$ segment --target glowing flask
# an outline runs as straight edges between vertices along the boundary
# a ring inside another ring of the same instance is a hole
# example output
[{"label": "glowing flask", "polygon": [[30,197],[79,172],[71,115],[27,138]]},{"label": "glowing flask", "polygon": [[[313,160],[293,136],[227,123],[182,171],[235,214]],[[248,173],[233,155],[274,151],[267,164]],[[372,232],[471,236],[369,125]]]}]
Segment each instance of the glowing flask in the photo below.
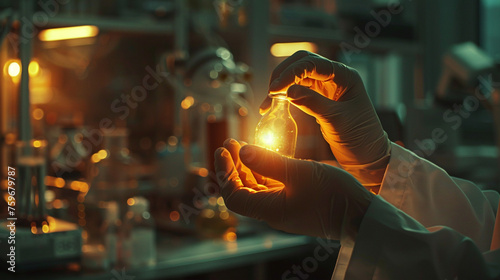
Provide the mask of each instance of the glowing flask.
[{"label": "glowing flask", "polygon": [[297,136],[297,126],[295,121],[291,115],[289,109],[289,102],[284,94],[269,95],[272,99],[272,104],[271,108],[262,118],[256,127],[255,140],[255,144],[261,146],[285,156],[293,157],[295,152]]}]

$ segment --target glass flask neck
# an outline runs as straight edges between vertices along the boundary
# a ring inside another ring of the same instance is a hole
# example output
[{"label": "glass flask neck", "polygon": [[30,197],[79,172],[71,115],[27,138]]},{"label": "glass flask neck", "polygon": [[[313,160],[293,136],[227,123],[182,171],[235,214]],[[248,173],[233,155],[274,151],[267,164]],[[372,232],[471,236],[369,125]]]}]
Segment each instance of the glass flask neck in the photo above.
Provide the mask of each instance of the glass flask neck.
[{"label": "glass flask neck", "polygon": [[284,114],[282,113],[288,114],[289,112],[289,104],[290,104],[285,95],[279,95],[277,96],[271,96],[272,102],[271,109],[271,113],[278,114]]}]

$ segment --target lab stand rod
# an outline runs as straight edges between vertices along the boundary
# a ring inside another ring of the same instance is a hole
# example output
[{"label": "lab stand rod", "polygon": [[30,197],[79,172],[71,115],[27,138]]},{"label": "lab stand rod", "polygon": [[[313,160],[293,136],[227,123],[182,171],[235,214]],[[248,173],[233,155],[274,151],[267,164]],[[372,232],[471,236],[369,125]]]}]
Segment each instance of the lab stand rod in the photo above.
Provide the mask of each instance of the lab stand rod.
[{"label": "lab stand rod", "polygon": [[189,22],[188,15],[188,9],[184,0],[177,0],[176,3],[177,12],[175,18],[175,51],[183,53],[188,51],[188,23]]},{"label": "lab stand rod", "polygon": [[[175,47],[174,51],[175,59],[179,59],[183,60],[187,59],[188,51],[188,23],[189,25],[188,8],[185,0],[176,0],[176,6],[177,12],[174,20],[175,36]],[[178,136],[182,135],[181,102],[185,96],[184,88],[182,85],[182,81],[178,85],[174,87],[174,135]],[[181,75],[177,73],[175,79],[177,83],[182,79]]]},{"label": "lab stand rod", "polygon": [[108,18],[97,16],[77,16],[57,15],[57,16],[49,18],[48,25],[55,27],[62,26],[60,27],[83,25],[94,25],[103,30],[126,32],[130,33],[153,34],[173,34],[173,23],[155,20],[150,18],[142,17],[122,19]]},{"label": "lab stand rod", "polygon": [[20,10],[21,24],[20,28],[19,41],[21,65],[21,75],[19,101],[19,140],[23,141],[27,141],[32,138],[30,118],[30,103],[29,80],[29,72],[28,70],[32,55],[32,37],[35,33],[33,24],[31,20],[32,18],[34,1],[30,0],[21,0]]}]

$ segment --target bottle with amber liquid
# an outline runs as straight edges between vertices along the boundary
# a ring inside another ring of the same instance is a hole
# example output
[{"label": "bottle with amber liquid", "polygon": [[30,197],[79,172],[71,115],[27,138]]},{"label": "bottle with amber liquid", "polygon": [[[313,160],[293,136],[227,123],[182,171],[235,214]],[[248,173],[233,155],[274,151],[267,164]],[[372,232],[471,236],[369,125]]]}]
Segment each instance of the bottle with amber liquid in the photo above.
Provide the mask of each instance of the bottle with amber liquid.
[{"label": "bottle with amber liquid", "polygon": [[289,157],[293,157],[295,153],[296,142],[297,138],[297,126],[295,121],[291,115],[289,109],[290,103],[286,97],[286,94],[274,94],[269,96],[272,100],[271,108],[262,118],[256,127],[255,140],[255,144],[261,146],[285,156]]}]

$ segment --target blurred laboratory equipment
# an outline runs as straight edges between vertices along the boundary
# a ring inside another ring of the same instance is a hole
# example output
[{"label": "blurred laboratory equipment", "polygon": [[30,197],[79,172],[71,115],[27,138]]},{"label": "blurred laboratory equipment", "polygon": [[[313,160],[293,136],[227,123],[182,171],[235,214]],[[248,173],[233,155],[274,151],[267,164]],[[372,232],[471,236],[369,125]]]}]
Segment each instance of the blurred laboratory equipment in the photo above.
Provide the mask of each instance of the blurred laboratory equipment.
[{"label": "blurred laboratory equipment", "polygon": [[[447,171],[455,176],[460,176],[472,178],[478,182],[496,180],[493,175],[498,173],[492,169],[498,169],[497,158],[497,152],[500,142],[495,143],[495,134],[500,130],[495,93],[495,78],[498,72],[493,58],[486,53],[473,42],[465,42],[451,46],[442,58],[442,68],[440,78],[435,90],[433,104],[417,104],[412,107],[408,107],[406,126],[414,129],[407,129],[407,139],[414,139],[406,145],[416,153],[431,160],[441,166],[445,166]],[[486,165],[480,171],[476,169],[479,163]],[[482,135],[479,140],[478,134]]]},{"label": "blurred laboratory equipment", "polygon": [[104,238],[104,244],[107,252],[106,256],[109,263],[109,267],[113,267],[116,266],[119,259],[119,252],[118,248],[120,237],[120,227],[121,223],[118,204],[114,201],[109,201],[105,207],[106,211],[105,214],[105,218],[101,233]]},{"label": "blurred laboratory equipment", "polygon": [[498,48],[500,45],[500,36],[498,36],[498,32],[497,28],[500,24],[500,17],[497,16],[500,12],[500,2],[493,0],[481,0],[479,6],[480,4],[480,11],[481,17],[479,18],[480,24],[479,36],[480,44],[485,52],[490,56],[496,61],[500,61],[500,53],[498,52]]},{"label": "blurred laboratory equipment", "polygon": [[[248,141],[248,117],[250,104],[252,97],[248,81],[244,80],[245,75],[248,71],[248,67],[234,62],[231,52],[225,48],[208,48],[199,52],[191,58],[187,64],[184,80],[186,87],[186,94],[191,94],[186,97],[181,105],[183,109],[187,110],[184,133],[184,140],[191,147],[195,149],[187,152],[191,166],[207,168],[213,171],[213,154],[216,148],[220,146],[223,141],[229,137]],[[200,155],[194,153],[199,148]]]},{"label": "blurred laboratory equipment", "polygon": [[86,163],[89,155],[89,151],[84,146],[82,142],[83,138],[83,134],[81,132],[81,127],[72,123],[62,124],[57,141],[50,150],[50,157],[51,162],[49,174],[66,179],[71,179],[76,180],[84,177],[86,167],[85,163]]},{"label": "blurred laboratory equipment", "polygon": [[[15,162],[11,165],[14,166],[17,180],[15,188],[15,203],[9,213],[9,217],[16,218],[13,222],[15,226],[16,237],[23,242],[16,242],[16,263],[22,270],[45,268],[77,261],[81,255],[81,230],[76,224],[55,218],[47,214],[45,199],[46,195],[47,155],[47,144],[45,140],[35,139],[27,141],[18,141],[15,146]],[[0,231],[0,237],[6,240],[10,234],[6,221]],[[7,251],[10,245],[6,242],[1,242],[0,249]]]},{"label": "blurred laboratory equipment", "polygon": [[[437,89],[436,99],[444,106],[448,105],[464,116],[464,125],[469,113],[470,114],[478,110],[471,129],[465,125],[460,129],[464,132],[462,138],[463,141],[471,139],[467,135],[474,135],[477,130],[483,130],[483,142],[487,135],[493,136],[495,143],[498,152],[489,156],[499,157],[500,147],[500,109],[498,105],[498,87],[497,83],[500,70],[497,66],[494,57],[489,54],[472,42],[466,42],[452,46],[444,56],[442,62],[443,66],[441,77]],[[497,169],[500,168],[500,158],[497,158]],[[478,115],[482,111],[491,111],[486,114]],[[463,143],[462,150],[466,143]]]},{"label": "blurred laboratory equipment", "polygon": [[158,169],[156,181],[161,193],[173,196],[181,196],[184,190],[186,171],[185,158],[184,160],[185,148],[176,136],[170,136],[167,141],[158,143],[156,148],[158,161]]},{"label": "blurred laboratory equipment", "polygon": [[[402,3],[391,2],[391,0],[340,0],[336,2],[336,8],[339,19],[339,27],[343,32],[348,33],[359,32],[356,26],[364,26],[371,21],[376,20],[381,20],[384,25],[384,28],[380,30],[379,36],[384,37],[402,38],[407,39],[414,39],[417,35],[417,31],[415,27],[415,22],[417,22],[416,11],[419,6],[411,2],[405,3],[402,9]],[[386,13],[376,14],[390,7],[396,11],[404,9],[405,13],[395,12],[390,14],[388,19]],[[382,21],[389,20],[389,24]]]},{"label": "blurred laboratory equipment", "polygon": [[132,267],[146,267],[156,265],[156,229],[154,220],[149,211],[149,201],[143,197],[136,196],[128,199],[127,204],[129,205],[128,210],[123,221],[123,232],[124,236],[122,254],[124,254],[124,261],[127,266]]},{"label": "blurred laboratory equipment", "polygon": [[272,104],[270,109],[262,118],[256,127],[255,138],[255,142],[256,144],[288,157],[294,157],[298,133],[297,129],[297,125],[291,114],[289,109],[290,103],[287,99],[285,94],[274,94],[269,96],[272,100]]},{"label": "blurred laboratory equipment", "polygon": [[272,19],[273,23],[291,26],[295,26],[299,27],[304,26],[329,29],[333,29],[338,26],[337,19],[334,14],[338,4],[332,1],[318,1],[313,5],[306,1],[271,1]]},{"label": "blurred laboratory equipment", "polygon": [[[93,221],[99,216],[92,217],[92,222],[90,221],[86,225],[84,233],[84,243],[82,247],[82,251],[83,255],[82,262],[83,267],[90,270],[107,270],[118,266],[118,262],[120,259],[120,229],[121,221],[119,217],[119,210],[118,203],[114,201],[101,201],[99,210],[103,211],[100,213],[103,217],[102,223],[98,224]],[[88,214],[97,214],[89,211]]]},{"label": "blurred laboratory equipment", "polygon": [[98,198],[106,200],[117,197],[134,190],[137,186],[137,182],[134,171],[132,168],[133,158],[129,155],[128,142],[128,132],[126,128],[117,128],[112,131],[104,131],[104,148],[93,154],[91,158],[92,163],[87,174],[90,185],[88,196],[98,195]]},{"label": "blurred laboratory equipment", "polygon": [[227,241],[235,241],[233,240],[228,240],[236,237],[236,228],[238,224],[238,220],[234,213],[230,212],[225,205],[223,198],[219,197],[213,196],[205,199],[202,203],[205,205],[196,219],[196,224],[199,236],[203,238],[221,238]]},{"label": "blurred laboratory equipment", "polygon": [[[217,186],[214,182],[213,153],[228,137],[249,141],[249,129],[253,126],[250,105],[252,101],[252,92],[248,82],[251,76],[249,67],[242,63],[235,63],[229,50],[222,47],[206,47],[199,50],[192,56],[179,57],[174,54],[166,55],[166,67],[172,74],[168,80],[175,90],[175,97],[178,101],[178,108],[174,109],[175,114],[174,118],[177,127],[165,142],[157,142],[156,149],[158,160],[156,182],[158,195],[151,197],[152,210],[160,227],[173,232],[189,233],[205,237],[222,238],[226,230],[235,226],[236,217],[228,214],[227,210],[222,212],[207,204],[217,193]],[[192,218],[196,223],[191,223],[182,212],[182,207],[192,207],[197,213]],[[194,201],[203,192],[203,201]],[[218,234],[208,233],[213,231]],[[180,220],[180,214],[184,215]]]},{"label": "blurred laboratory equipment", "polygon": [[98,16],[96,15],[111,17],[126,17],[137,16],[145,14],[150,14],[155,17],[161,19],[171,15],[175,10],[175,5],[173,0],[147,0],[141,1],[119,0],[110,0],[94,2],[90,2],[85,0],[66,0],[62,6],[61,4],[61,13],[67,16]]},{"label": "blurred laboratory equipment", "polygon": [[[104,131],[104,147],[91,157],[93,164],[90,165],[88,173],[89,190],[85,195],[83,206],[84,211],[80,211],[85,219],[84,228],[84,242],[83,253],[84,263],[88,268],[104,270],[116,266],[126,265],[127,253],[124,243],[125,234],[112,234],[112,232],[120,232],[123,228],[123,221],[127,208],[127,198],[135,194],[137,190],[137,180],[132,168],[133,159],[129,156],[128,143],[128,131],[124,128],[118,128],[112,131]],[[114,229],[115,226],[119,226],[118,230]]]},{"label": "blurred laboratory equipment", "polygon": [[[468,114],[477,111],[476,117],[473,121],[473,130],[478,129],[488,130],[487,134],[493,136],[495,131],[500,131],[500,124],[496,123],[488,128],[485,124],[492,124],[490,115],[487,111],[489,110],[495,114],[493,88],[494,84],[493,75],[499,72],[496,68],[494,59],[480,48],[474,42],[464,42],[453,46],[445,53],[442,59],[442,71],[440,79],[436,89],[436,102],[443,107],[452,109],[463,118],[464,126],[461,121],[459,127],[462,132],[461,143],[459,145],[467,145],[466,141],[471,139],[467,136],[475,134],[467,125]],[[448,114],[442,116],[456,128],[456,122],[454,117]],[[455,150],[458,146],[452,146]],[[484,112],[487,114],[480,114]]]},{"label": "blurred laboratory equipment", "polygon": [[495,71],[495,60],[472,42],[465,42],[454,46],[444,55],[441,78],[437,88],[437,94],[438,98],[452,100],[452,101],[461,100],[465,96],[475,93],[474,91],[481,78],[484,79],[490,74]]},{"label": "blurred laboratory equipment", "polygon": [[42,231],[42,227],[48,232],[48,224],[45,206],[45,196],[46,156],[46,141],[42,140],[31,140],[29,141],[19,141],[16,145],[16,153],[19,179],[17,188],[18,192],[18,205],[19,224],[26,227],[31,227],[33,232]]}]

